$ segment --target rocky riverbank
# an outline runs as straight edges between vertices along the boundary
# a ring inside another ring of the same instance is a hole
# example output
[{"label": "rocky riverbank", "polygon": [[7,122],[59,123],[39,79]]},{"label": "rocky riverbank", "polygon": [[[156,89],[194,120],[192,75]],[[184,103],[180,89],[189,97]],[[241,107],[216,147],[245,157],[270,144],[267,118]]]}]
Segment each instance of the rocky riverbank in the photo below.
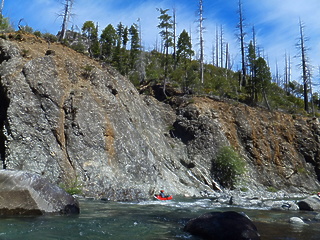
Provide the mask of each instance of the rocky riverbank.
[{"label": "rocky riverbank", "polygon": [[[320,190],[320,125],[318,119],[267,111],[263,109],[249,107],[237,102],[209,97],[183,96],[172,96],[168,103],[160,102],[152,96],[141,95],[128,80],[109,66],[103,66],[99,63],[60,44],[51,44],[48,52],[48,44],[43,40],[30,35],[25,35],[16,42],[14,37],[0,40],[0,150],[3,167],[8,169],[21,170],[37,173],[55,183],[79,188],[83,196],[120,201],[134,201],[148,198],[161,189],[179,195],[201,196],[201,192],[211,192],[225,187],[218,179],[219,173],[215,167],[216,157],[220,149],[226,146],[232,146],[245,162],[245,170],[235,188],[259,192],[270,190],[292,193],[311,193]],[[241,198],[233,197],[232,202],[242,202]]]}]

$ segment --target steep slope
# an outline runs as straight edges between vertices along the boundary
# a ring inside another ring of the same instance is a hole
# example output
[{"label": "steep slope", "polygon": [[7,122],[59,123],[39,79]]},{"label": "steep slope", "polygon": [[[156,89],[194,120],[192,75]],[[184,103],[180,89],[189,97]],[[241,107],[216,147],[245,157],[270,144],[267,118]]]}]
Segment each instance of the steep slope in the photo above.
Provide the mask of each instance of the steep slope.
[{"label": "steep slope", "polygon": [[182,144],[171,138],[168,133],[168,128],[176,118],[172,109],[157,102],[152,97],[140,96],[132,84],[126,79],[109,67],[101,67],[98,63],[59,44],[50,44],[50,55],[46,55],[48,44],[32,36],[24,36],[23,40],[17,43],[13,41],[1,40],[0,45],[2,58],[0,71],[1,77],[2,99],[8,99],[6,109],[2,111],[5,116],[3,134],[5,138],[5,164],[8,169],[26,170],[36,172],[56,182],[75,183],[81,183],[85,196],[101,197],[118,200],[145,198],[162,188],[174,193],[196,194],[207,186],[189,177],[178,159],[186,155]]},{"label": "steep slope", "polygon": [[129,81],[108,66],[102,66],[97,62],[87,57],[59,44],[49,44],[33,36],[25,35],[18,41],[0,39],[0,103],[1,119],[0,147],[3,163],[6,168],[36,172],[58,183],[82,185],[83,195],[114,200],[131,200],[149,197],[163,187],[170,193],[199,195],[200,191],[220,188],[214,179],[215,173],[213,162],[220,147],[231,144],[239,150],[248,163],[248,171],[242,183],[249,188],[271,186],[292,191],[315,191],[319,186],[317,179],[319,156],[319,137],[320,129],[317,119],[311,120],[300,118],[295,120],[290,115],[266,112],[239,104],[222,102],[206,98],[174,98],[173,107],[160,102],[149,96],[140,95]]},{"label": "steep slope", "polygon": [[[318,118],[307,118],[300,116],[295,116],[278,112],[272,112],[258,108],[252,108],[240,103],[229,101],[219,101],[208,98],[194,98],[192,104],[179,104],[177,119],[175,126],[180,131],[179,135],[189,136],[187,147],[189,153],[189,157],[193,155],[198,155],[197,162],[202,166],[211,166],[223,137],[227,139],[222,145],[227,142],[236,148],[246,160],[248,172],[243,180],[246,182],[251,182],[250,187],[261,184],[266,187],[271,187],[279,190],[282,189],[292,192],[307,191],[314,191],[319,188],[320,170],[320,124]],[[215,176],[215,170],[212,168],[212,175]]]}]

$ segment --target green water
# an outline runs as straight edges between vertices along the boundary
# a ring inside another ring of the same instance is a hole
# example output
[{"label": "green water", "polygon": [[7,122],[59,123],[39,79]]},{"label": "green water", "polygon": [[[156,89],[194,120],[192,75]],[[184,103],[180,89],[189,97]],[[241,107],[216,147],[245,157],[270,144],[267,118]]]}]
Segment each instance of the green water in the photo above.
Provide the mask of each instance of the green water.
[{"label": "green water", "polygon": [[112,239],[116,240],[133,239],[146,240],[153,239],[157,240],[166,239],[188,239],[195,240],[196,238],[182,231],[182,228],[189,219],[198,216],[203,213],[213,211],[228,211],[232,210],[246,213],[256,225],[260,234],[262,240],[273,240],[277,239],[294,240],[299,239],[303,240],[320,239],[320,222],[311,221],[307,226],[298,226],[288,223],[289,218],[293,216],[301,217],[305,219],[314,219],[315,213],[310,212],[290,211],[274,211],[259,209],[248,209],[234,208],[226,206],[222,207],[216,206],[213,202],[208,199],[180,199],[169,201],[151,201],[136,203],[117,203],[88,200],[80,200],[81,214],[77,216],[52,216],[30,217],[0,218],[0,240],[23,239],[21,240],[50,239],[62,239],[66,240],[85,239]]}]

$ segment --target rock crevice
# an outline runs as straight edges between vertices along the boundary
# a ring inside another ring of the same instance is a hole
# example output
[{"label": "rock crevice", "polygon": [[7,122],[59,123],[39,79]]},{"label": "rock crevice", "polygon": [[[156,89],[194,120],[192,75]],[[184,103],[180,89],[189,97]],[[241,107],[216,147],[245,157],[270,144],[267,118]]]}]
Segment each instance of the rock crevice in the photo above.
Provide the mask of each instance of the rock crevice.
[{"label": "rock crevice", "polygon": [[2,168],[4,169],[6,168],[5,159],[5,144],[6,138],[4,130],[6,128],[7,122],[7,112],[10,102],[9,98],[7,97],[7,93],[5,89],[1,83],[1,80],[0,82],[0,159],[2,164]]}]

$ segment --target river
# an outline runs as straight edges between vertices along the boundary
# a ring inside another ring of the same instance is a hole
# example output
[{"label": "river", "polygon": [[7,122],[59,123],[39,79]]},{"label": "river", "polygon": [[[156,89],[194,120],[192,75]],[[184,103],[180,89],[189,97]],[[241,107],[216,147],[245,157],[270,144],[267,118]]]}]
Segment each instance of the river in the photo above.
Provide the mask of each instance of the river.
[{"label": "river", "polygon": [[158,201],[158,200],[135,203],[123,203],[80,199],[81,214],[76,216],[50,216],[28,217],[4,217],[0,218],[0,240],[22,239],[23,240],[34,240],[39,239],[44,240],[59,239],[68,240],[85,239],[96,240],[100,239],[119,240],[134,239],[147,240],[184,239],[194,240],[199,239],[192,236],[182,230],[188,219],[199,216],[203,213],[213,211],[232,211],[243,212],[248,215],[257,227],[262,240],[305,240],[320,239],[320,222],[311,221],[305,226],[289,224],[289,218],[295,216],[310,220],[314,219],[316,213],[312,212],[290,211],[273,211],[266,209],[251,209],[237,208],[226,205],[224,206],[217,206],[209,199],[188,199],[182,198],[169,201]]}]

